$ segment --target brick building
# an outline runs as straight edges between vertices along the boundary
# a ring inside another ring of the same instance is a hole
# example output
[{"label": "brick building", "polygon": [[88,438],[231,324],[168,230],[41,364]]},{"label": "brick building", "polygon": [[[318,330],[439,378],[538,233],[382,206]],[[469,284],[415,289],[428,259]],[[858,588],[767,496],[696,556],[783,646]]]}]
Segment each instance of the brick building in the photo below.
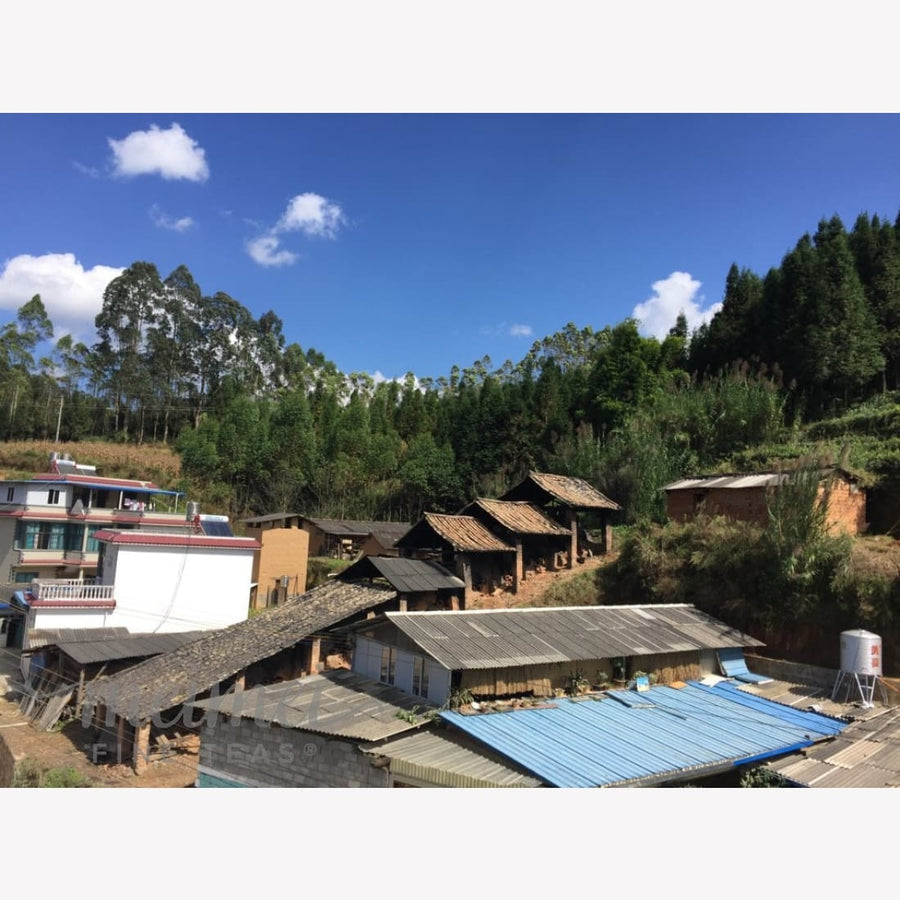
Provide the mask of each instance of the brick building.
[{"label": "brick building", "polygon": [[[681,522],[688,521],[700,513],[724,516],[765,526],[769,520],[768,504],[770,496],[790,479],[790,473],[758,473],[754,474],[685,478],[665,486],[667,515],[671,519]],[[826,521],[829,529],[854,535],[864,533],[867,529],[865,492],[854,476],[842,469],[830,469],[822,471],[818,497],[827,504]]]}]

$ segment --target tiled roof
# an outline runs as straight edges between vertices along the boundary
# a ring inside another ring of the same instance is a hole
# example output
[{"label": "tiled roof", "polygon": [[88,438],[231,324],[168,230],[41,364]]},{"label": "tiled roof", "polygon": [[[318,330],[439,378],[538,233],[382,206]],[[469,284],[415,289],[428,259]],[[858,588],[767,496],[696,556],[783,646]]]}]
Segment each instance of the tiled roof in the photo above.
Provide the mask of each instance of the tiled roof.
[{"label": "tiled roof", "polygon": [[[371,741],[376,741],[408,731],[427,721],[426,712],[435,708],[422,698],[412,696],[395,687],[373,681],[351,671],[341,669],[276,684],[258,687],[196,702],[192,705],[208,711],[329,735]],[[397,714],[402,712],[414,714],[414,721]]]},{"label": "tiled roof", "polygon": [[307,637],[370,609],[379,607],[396,597],[396,591],[362,582],[351,583],[334,580],[313,589],[286,603],[223,629],[207,632],[198,640],[139,664],[122,673],[98,679],[87,686],[85,697],[88,704],[101,704],[135,723],[201,694],[256,662],[270,657]]},{"label": "tiled roof", "polygon": [[398,546],[407,547],[434,547],[434,537],[449,544],[456,552],[515,552],[515,548],[511,547],[492,534],[483,524],[473,517],[431,513],[425,513],[420,521],[398,542]]},{"label": "tiled roof", "polygon": [[569,536],[571,533],[569,529],[557,523],[532,503],[525,501],[509,501],[489,499],[477,499],[464,508],[461,514],[470,515],[473,508],[480,508],[504,527],[515,533],[525,535],[542,535]]},{"label": "tiled roof", "polygon": [[482,669],[691,651],[729,647],[762,646],[761,642],[719,621],[690,605],[673,605],[503,609],[448,612],[390,612],[385,615],[414,643],[449,670]]},{"label": "tiled roof", "polygon": [[531,471],[522,483],[505,494],[501,499],[508,500],[516,500],[520,499],[533,500],[536,495],[543,495],[547,501],[554,501],[575,509],[592,509],[621,510],[620,505],[608,498],[586,481],[581,478]]}]

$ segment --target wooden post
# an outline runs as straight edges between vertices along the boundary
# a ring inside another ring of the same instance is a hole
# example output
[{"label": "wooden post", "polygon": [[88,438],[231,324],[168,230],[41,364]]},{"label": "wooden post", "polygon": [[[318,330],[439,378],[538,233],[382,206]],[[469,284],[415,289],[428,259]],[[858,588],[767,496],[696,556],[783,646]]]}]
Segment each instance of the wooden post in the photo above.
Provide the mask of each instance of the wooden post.
[{"label": "wooden post", "polygon": [[524,570],[524,562],[523,543],[521,537],[517,536],[515,543],[516,550],[514,576],[513,583],[513,592],[517,594],[520,584],[525,581]]},{"label": "wooden post", "polygon": [[135,731],[133,755],[133,766],[135,773],[139,775],[146,769],[149,759],[149,745],[150,729],[151,725],[149,721],[141,726],[135,726]]},{"label": "wooden post", "polygon": [[315,637],[312,641],[310,649],[309,666],[309,674],[317,674],[319,670],[321,647],[321,638]]},{"label": "wooden post", "polygon": [[83,665],[80,670],[76,698],[76,703],[75,714],[76,718],[80,718],[82,712],[84,695],[85,679],[85,671]]},{"label": "wooden post", "polygon": [[576,513],[572,508],[568,512],[568,524],[571,532],[568,565],[569,570],[574,568],[577,556],[578,536],[578,522]]}]

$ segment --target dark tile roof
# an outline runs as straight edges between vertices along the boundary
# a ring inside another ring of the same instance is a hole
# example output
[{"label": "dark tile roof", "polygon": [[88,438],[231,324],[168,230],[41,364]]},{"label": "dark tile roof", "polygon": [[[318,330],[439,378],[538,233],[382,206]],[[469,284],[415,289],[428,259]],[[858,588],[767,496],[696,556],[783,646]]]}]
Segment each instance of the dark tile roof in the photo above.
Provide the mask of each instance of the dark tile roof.
[{"label": "dark tile roof", "polygon": [[532,503],[525,501],[511,501],[488,499],[476,499],[461,511],[461,515],[471,515],[474,508],[479,508],[507,529],[521,535],[544,535],[567,536],[571,534],[569,529],[557,523]]},{"label": "dark tile roof", "polygon": [[[328,735],[371,741],[376,741],[409,731],[428,721],[426,713],[436,708],[423,698],[410,695],[395,687],[373,681],[351,671],[342,669],[198,701],[192,705],[205,710]],[[414,721],[397,714],[401,712],[414,713]]]},{"label": "dark tile roof", "polygon": [[367,610],[379,607],[396,597],[396,591],[362,582],[351,583],[333,580],[311,590],[287,603],[225,628],[209,632],[196,641],[138,664],[127,671],[91,682],[86,691],[85,700],[89,705],[103,705],[134,723],[145,721],[153,715],[197,696],[256,662],[266,659],[308,637]]},{"label": "dark tile roof", "polygon": [[200,638],[209,632],[203,631],[155,634],[134,634],[121,637],[90,641],[62,642],[57,644],[59,649],[79,665],[141,658],[166,653]]},{"label": "dark tile roof", "polygon": [[401,593],[431,592],[444,589],[461,589],[465,586],[463,581],[435,562],[397,557],[383,557],[371,556],[364,557],[344,570],[336,577],[342,580],[351,581],[367,578],[382,577]]},{"label": "dark tile roof", "polygon": [[689,604],[668,605],[506,609],[450,612],[387,612],[386,617],[419,647],[449,670],[482,669],[669,653],[728,647],[762,646],[761,642],[719,621]]},{"label": "dark tile roof", "polygon": [[509,546],[490,532],[483,524],[473,517],[431,513],[425,513],[422,519],[398,542],[398,546],[409,548],[434,547],[442,541],[448,543],[456,552],[515,552],[515,548]]},{"label": "dark tile roof", "polygon": [[545,502],[556,502],[574,509],[592,509],[621,510],[620,505],[609,499],[586,481],[576,477],[536,472],[532,470],[524,481],[501,497],[504,500],[529,500],[536,501],[541,498]]},{"label": "dark tile roof", "polygon": [[300,518],[299,514],[291,513],[276,513],[265,515],[247,518],[240,520],[242,524],[253,526],[259,524],[296,518]]},{"label": "dark tile roof", "polygon": [[400,523],[386,522],[384,523],[370,523],[378,527],[373,527],[370,533],[378,542],[385,549],[394,547],[399,539],[409,531],[411,523]]},{"label": "dark tile roof", "polygon": [[358,537],[364,537],[386,528],[388,533],[392,533],[391,529],[401,529],[400,535],[410,528],[410,523],[349,520],[325,519],[305,517],[305,521],[309,522],[324,533],[335,536]]}]

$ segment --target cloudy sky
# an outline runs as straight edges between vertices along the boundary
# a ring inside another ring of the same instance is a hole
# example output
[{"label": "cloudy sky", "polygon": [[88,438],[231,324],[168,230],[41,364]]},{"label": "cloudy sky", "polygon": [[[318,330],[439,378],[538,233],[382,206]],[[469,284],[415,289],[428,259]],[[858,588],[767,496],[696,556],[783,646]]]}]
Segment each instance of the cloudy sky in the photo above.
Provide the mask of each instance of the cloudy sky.
[{"label": "cloudy sky", "polygon": [[496,365],[521,359],[533,342],[572,323],[599,329],[635,316],[645,334],[663,337],[682,311],[693,329],[710,318],[720,304],[726,272],[733,261],[762,275],[822,218],[838,213],[849,228],[860,211],[894,219],[900,209],[900,117],[895,115],[343,114],[7,114],[0,115],[0,187],[5,215],[0,226],[0,323],[39,293],[57,330],[91,342],[105,287],[123,268],[140,259],[154,263],[163,277],[184,263],[207,295],[224,290],[258,316],[271,309],[283,320],[286,340],[323,353],[345,371],[436,377],[488,355]]}]

